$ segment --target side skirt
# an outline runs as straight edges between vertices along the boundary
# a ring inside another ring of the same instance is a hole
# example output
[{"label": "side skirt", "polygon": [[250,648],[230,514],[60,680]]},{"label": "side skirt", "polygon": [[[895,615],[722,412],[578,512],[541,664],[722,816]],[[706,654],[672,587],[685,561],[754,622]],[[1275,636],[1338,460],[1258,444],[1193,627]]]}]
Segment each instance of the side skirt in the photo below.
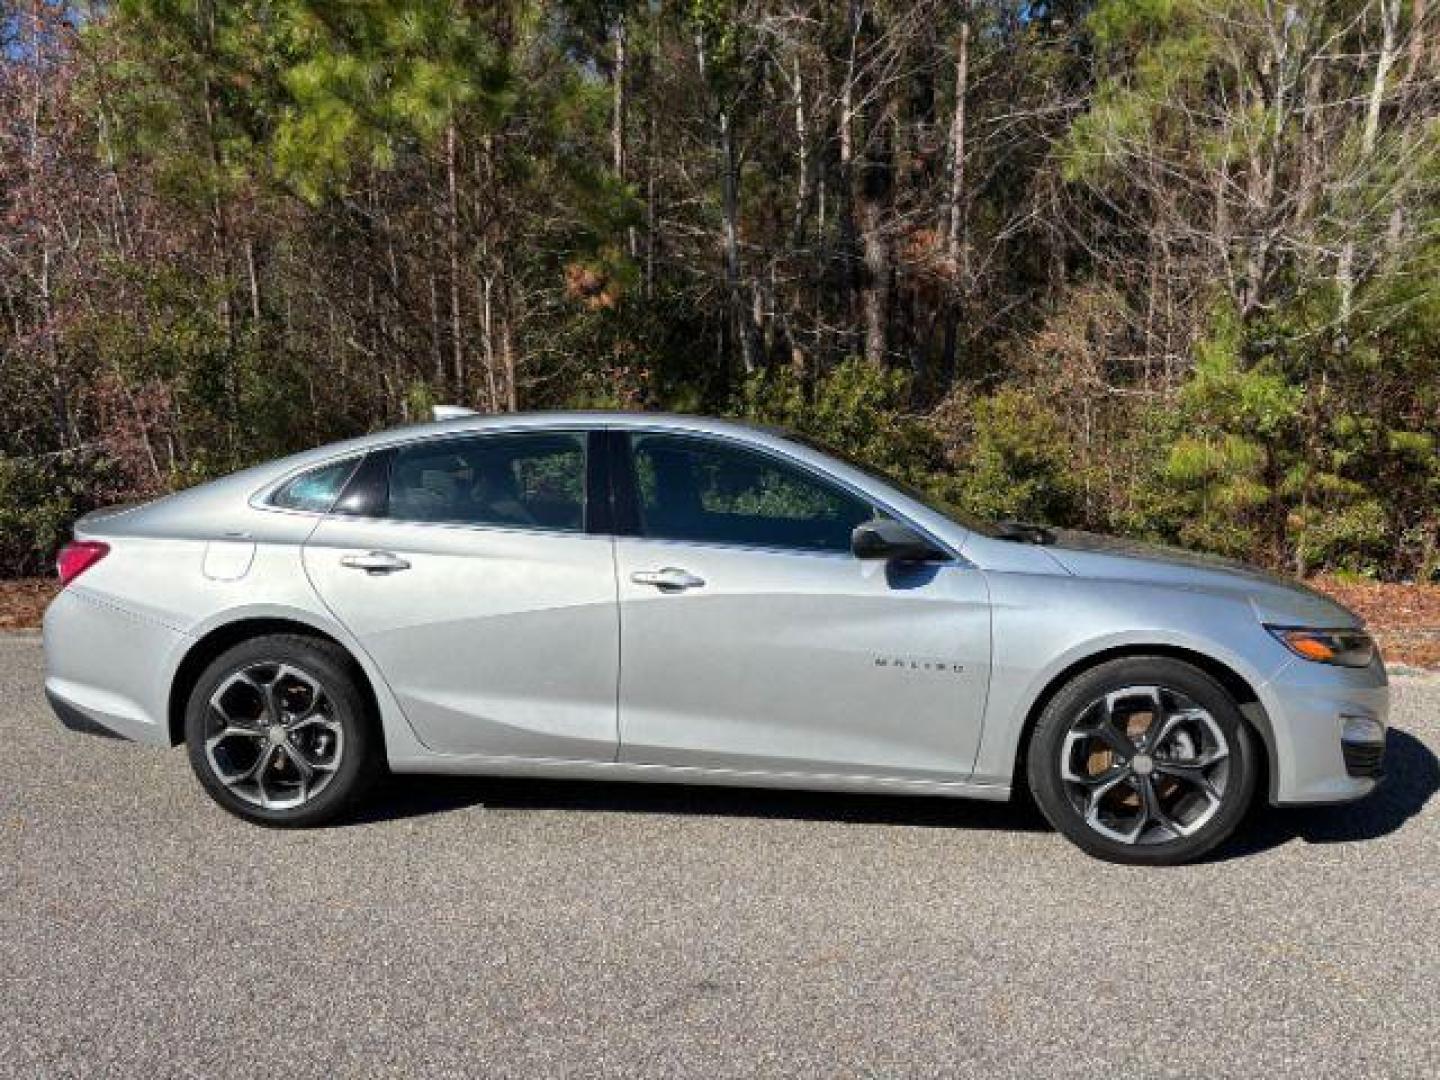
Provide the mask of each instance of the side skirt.
[{"label": "side skirt", "polygon": [[522,777],[592,781],[612,781],[707,785],[847,792],[865,792],[967,798],[1001,802],[1010,799],[1010,785],[903,779],[858,775],[755,771],[667,765],[468,755],[437,755],[389,761],[391,770],[398,773]]}]

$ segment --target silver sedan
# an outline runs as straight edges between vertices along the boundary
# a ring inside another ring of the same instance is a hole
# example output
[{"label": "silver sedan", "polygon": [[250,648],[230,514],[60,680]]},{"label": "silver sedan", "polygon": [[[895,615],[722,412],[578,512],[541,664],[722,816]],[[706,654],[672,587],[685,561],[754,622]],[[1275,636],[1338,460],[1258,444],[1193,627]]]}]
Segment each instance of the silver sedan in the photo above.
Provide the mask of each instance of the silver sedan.
[{"label": "silver sedan", "polygon": [[59,558],[64,588],[46,613],[47,695],[64,724],[165,747],[183,743],[201,784],[224,809],[265,825],[313,825],[345,813],[383,771],[650,781],[1005,799],[1027,790],[1054,826],[1094,856],[1157,865],[1195,859],[1229,836],[1257,795],[1277,804],[1327,803],[1365,797],[1380,778],[1387,717],[1387,675],[1374,645],[1353,613],[1300,585],[1230,563],[1023,524],[979,522],[785,432],[690,417],[573,413],[451,419],[323,447],[148,503],[89,514]]}]

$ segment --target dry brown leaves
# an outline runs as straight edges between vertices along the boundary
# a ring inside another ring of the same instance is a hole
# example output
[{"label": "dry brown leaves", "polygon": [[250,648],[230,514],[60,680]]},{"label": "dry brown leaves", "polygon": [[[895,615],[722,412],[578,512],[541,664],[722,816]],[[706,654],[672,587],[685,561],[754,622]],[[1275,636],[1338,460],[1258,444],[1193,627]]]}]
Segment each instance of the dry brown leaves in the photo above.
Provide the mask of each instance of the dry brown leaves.
[{"label": "dry brown leaves", "polygon": [[1323,575],[1312,580],[1311,585],[1349,607],[1363,617],[1378,640],[1387,661],[1428,668],[1440,668],[1440,584],[1400,584],[1365,582],[1343,582]]},{"label": "dry brown leaves", "polygon": [[58,588],[58,582],[52,578],[0,580],[0,630],[22,630],[38,628],[43,611]]}]

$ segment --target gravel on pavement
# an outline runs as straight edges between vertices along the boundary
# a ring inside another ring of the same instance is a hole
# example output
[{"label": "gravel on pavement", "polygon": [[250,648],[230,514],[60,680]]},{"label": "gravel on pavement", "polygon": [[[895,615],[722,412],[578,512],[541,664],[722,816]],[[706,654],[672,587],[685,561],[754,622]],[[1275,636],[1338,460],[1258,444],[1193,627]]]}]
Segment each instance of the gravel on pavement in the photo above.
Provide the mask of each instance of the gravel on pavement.
[{"label": "gravel on pavement", "polygon": [[809,1075],[1437,1077],[1440,1062],[1440,679],[1396,680],[1387,784],[1372,799],[1348,807],[1259,811],[1240,836],[1205,864],[1173,870],[1116,867],[1084,857],[1022,808],[926,799],[481,779],[394,779],[355,823],[313,831],[266,831],[227,816],[200,793],[183,754],[63,731],[41,698],[41,650],[33,636],[0,638],[0,1076],[774,1076]]}]

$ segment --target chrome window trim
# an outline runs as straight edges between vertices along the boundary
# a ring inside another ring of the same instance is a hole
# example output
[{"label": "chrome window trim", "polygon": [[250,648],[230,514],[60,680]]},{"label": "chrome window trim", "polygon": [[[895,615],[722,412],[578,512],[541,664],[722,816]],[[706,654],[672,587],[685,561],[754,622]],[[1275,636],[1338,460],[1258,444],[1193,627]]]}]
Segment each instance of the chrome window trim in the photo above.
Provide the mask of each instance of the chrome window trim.
[{"label": "chrome window trim", "polygon": [[371,525],[380,525],[402,527],[434,528],[478,532],[499,532],[512,534],[585,538],[610,541],[616,538],[610,533],[595,533],[584,530],[558,529],[541,526],[490,524],[442,521],[425,521],[352,515],[326,515],[340,521]]},{"label": "chrome window trim", "polygon": [[[749,553],[753,554],[816,558],[859,563],[877,563],[882,560],[861,560],[849,551],[830,550],[824,549],[741,544],[718,541],[688,540],[630,535],[616,535],[613,539],[646,544],[648,546],[677,546]],[[934,560],[913,565],[942,567],[954,565],[970,565],[959,559],[948,559],[943,561]]]}]

